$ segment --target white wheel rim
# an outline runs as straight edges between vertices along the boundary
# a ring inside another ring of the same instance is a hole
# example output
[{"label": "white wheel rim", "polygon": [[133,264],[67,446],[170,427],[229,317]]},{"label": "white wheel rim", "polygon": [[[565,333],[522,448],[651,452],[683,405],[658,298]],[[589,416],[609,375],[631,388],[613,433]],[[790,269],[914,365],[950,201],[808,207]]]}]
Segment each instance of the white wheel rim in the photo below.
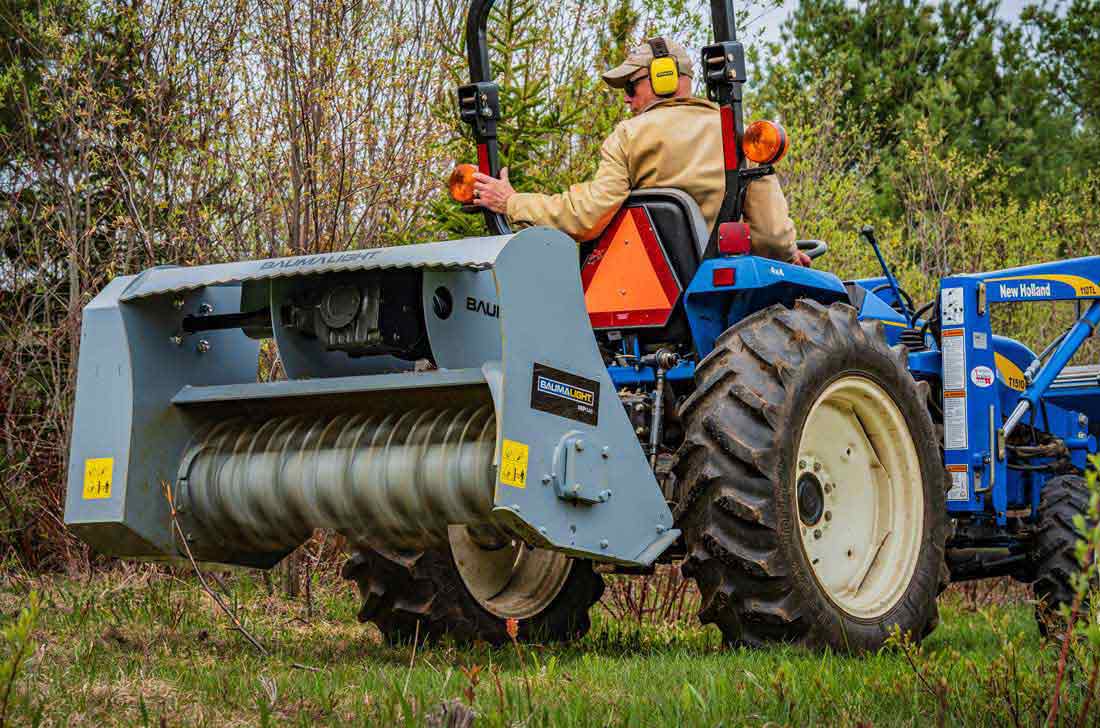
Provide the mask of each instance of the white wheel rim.
[{"label": "white wheel rim", "polygon": [[854,617],[870,620],[885,614],[901,600],[916,568],[922,539],[924,506],[923,484],[918,455],[907,422],[891,396],[878,384],[863,376],[849,375],[832,382],[816,400],[806,420],[800,442],[795,477],[795,504],[803,549],[817,582],[835,605]]},{"label": "white wheel rim", "polygon": [[448,527],[450,546],[460,575],[467,588],[481,606],[494,615],[502,618],[527,619],[541,613],[559,594],[571,571],[573,561],[563,554],[545,549],[530,549],[518,540],[513,540],[500,548],[485,548],[473,539],[464,525],[453,525]]}]

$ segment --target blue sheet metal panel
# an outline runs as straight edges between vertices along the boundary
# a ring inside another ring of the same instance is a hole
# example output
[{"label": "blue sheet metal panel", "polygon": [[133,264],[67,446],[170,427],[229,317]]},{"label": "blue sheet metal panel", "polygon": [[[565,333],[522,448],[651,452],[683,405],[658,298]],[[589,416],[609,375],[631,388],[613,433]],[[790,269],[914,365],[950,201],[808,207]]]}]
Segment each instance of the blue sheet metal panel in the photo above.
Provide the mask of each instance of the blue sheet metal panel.
[{"label": "blue sheet metal panel", "polygon": [[995,434],[1002,421],[1002,407],[996,384],[996,366],[988,304],[982,306],[979,295],[979,282],[965,277],[953,277],[941,281],[940,302],[942,321],[941,339],[945,462],[952,481],[947,503],[949,513],[992,511],[999,524],[1004,525],[1007,506],[1006,467],[995,455]]},{"label": "blue sheet metal panel", "polygon": [[1100,389],[1089,387],[1075,387],[1073,388],[1061,388],[1049,390],[1047,394],[1043,396],[1043,401],[1055,404],[1059,406],[1085,414],[1090,422],[1100,422]]},{"label": "blue sheet metal panel", "polygon": [[[724,331],[745,316],[777,303],[792,305],[797,298],[807,297],[828,302],[847,299],[847,291],[839,278],[832,274],[755,256],[735,256],[703,260],[684,295],[684,304],[698,355],[703,358],[713,350],[715,340]],[[734,269],[734,281],[732,285],[714,285],[714,273],[715,269]]]},{"label": "blue sheet metal panel", "polygon": [[1100,297],[1100,286],[1097,274],[1100,269],[1100,257],[1093,256],[1034,265],[957,277],[985,282],[989,302],[1015,302],[1045,300],[1071,300]]},{"label": "blue sheet metal panel", "polygon": [[896,303],[896,298],[893,291],[890,287],[889,281],[884,275],[879,277],[860,279],[849,281],[865,289],[870,293],[877,288],[884,287],[873,294],[889,307]]},{"label": "blue sheet metal panel", "polygon": [[882,322],[887,341],[891,346],[898,343],[902,333],[907,327],[907,323],[904,317],[895,310],[885,301],[876,294],[868,294],[863,300],[859,314],[860,320],[878,320]]},{"label": "blue sheet metal panel", "polygon": [[909,370],[915,379],[938,382],[942,379],[942,361],[941,354],[938,349],[928,351],[909,354]]},{"label": "blue sheet metal panel", "polygon": [[[672,516],[600,354],[590,324],[579,277],[575,243],[564,234],[545,228],[532,228],[519,232],[500,254],[493,269],[499,291],[501,338],[503,346],[502,379],[494,384],[498,421],[497,479],[493,515],[510,523],[536,544],[550,545],[574,554],[627,563],[650,562],[679,535],[672,527]],[[586,500],[565,499],[560,494],[578,484]],[[608,497],[594,502],[587,498],[605,492]]]}]

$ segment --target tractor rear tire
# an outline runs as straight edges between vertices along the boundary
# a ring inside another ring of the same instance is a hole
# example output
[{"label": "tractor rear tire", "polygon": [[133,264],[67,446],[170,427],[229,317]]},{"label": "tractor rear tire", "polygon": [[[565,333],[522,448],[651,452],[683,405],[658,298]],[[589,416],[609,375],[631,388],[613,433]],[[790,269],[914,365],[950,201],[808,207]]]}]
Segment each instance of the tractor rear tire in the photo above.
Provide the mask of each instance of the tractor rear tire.
[{"label": "tractor rear tire", "polygon": [[[1072,605],[1075,595],[1071,580],[1072,575],[1080,571],[1075,552],[1076,543],[1083,537],[1073,524],[1074,516],[1088,514],[1089,494],[1085,478],[1078,475],[1061,475],[1050,479],[1043,488],[1031,570],[1035,580],[1031,585],[1036,602],[1035,614],[1040,633],[1045,636],[1053,636],[1050,632],[1060,630],[1062,619],[1058,613],[1059,607]],[[1087,614],[1087,602],[1078,610]]]},{"label": "tractor rear tire", "polygon": [[904,347],[888,347],[879,322],[859,322],[855,309],[845,304],[825,305],[800,299],[792,309],[777,305],[747,317],[718,337],[714,351],[696,367],[696,389],[680,410],[686,433],[674,466],[678,484],[676,514],[688,550],[682,572],[696,580],[702,595],[701,621],[718,625],[727,643],[759,646],[778,641],[848,652],[877,650],[896,627],[918,641],[935,625],[947,527],[945,496],[946,476],[927,403],[929,388],[910,376]]},{"label": "tractor rear tire", "polygon": [[[489,612],[468,589],[457,566],[450,545],[411,554],[386,554],[381,551],[366,549],[357,550],[344,565],[341,575],[357,584],[362,600],[358,616],[360,622],[373,622],[389,644],[408,644],[414,640],[435,641],[447,635],[457,643],[466,644],[481,641],[498,646],[508,642],[507,618]],[[536,614],[518,619],[518,640],[525,642],[565,642],[581,639],[590,629],[589,609],[601,598],[604,587],[602,577],[595,572],[590,561],[572,560],[568,575],[555,597]]]}]

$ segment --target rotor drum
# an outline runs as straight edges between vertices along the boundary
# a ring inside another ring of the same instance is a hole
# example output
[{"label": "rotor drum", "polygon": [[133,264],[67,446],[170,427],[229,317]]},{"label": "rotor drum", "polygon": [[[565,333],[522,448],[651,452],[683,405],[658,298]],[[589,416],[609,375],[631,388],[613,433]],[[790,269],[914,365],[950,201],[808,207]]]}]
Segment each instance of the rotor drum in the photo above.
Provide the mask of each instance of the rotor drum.
[{"label": "rotor drum", "polygon": [[488,524],[492,508],[496,423],[491,404],[476,408],[414,409],[403,413],[276,417],[259,422],[236,418],[213,426],[189,448],[181,464],[178,502],[195,553],[224,553],[226,549],[251,553],[271,553],[292,549],[306,540],[316,528],[333,528],[353,542],[399,549],[418,549],[446,542],[449,524]]}]

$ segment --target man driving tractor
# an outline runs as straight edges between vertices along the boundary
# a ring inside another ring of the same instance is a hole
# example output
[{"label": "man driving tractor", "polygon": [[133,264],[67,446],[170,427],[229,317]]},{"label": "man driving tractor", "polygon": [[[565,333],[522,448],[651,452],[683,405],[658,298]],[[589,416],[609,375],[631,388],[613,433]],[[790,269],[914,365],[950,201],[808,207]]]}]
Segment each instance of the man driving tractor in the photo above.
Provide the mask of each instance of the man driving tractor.
[{"label": "man driving tractor", "polygon": [[[633,49],[623,63],[601,75],[611,88],[621,89],[634,117],[619,123],[602,145],[600,163],[593,179],[572,186],[560,194],[517,193],[510,184],[506,167],[499,179],[480,173],[475,174],[475,204],[506,216],[513,228],[541,225],[557,228],[579,241],[593,240],[604,229],[633,189],[667,187],[682,189],[696,200],[710,230],[715,226],[725,191],[722,134],[717,105],[691,95],[692,63],[682,45],[657,37]],[[794,227],[783,192],[773,174],[750,183],[745,194],[744,217],[751,230],[751,250],[754,255],[806,265],[810,260],[796,248]],[[674,59],[679,78],[665,93],[657,94],[649,72],[656,53]]]}]

